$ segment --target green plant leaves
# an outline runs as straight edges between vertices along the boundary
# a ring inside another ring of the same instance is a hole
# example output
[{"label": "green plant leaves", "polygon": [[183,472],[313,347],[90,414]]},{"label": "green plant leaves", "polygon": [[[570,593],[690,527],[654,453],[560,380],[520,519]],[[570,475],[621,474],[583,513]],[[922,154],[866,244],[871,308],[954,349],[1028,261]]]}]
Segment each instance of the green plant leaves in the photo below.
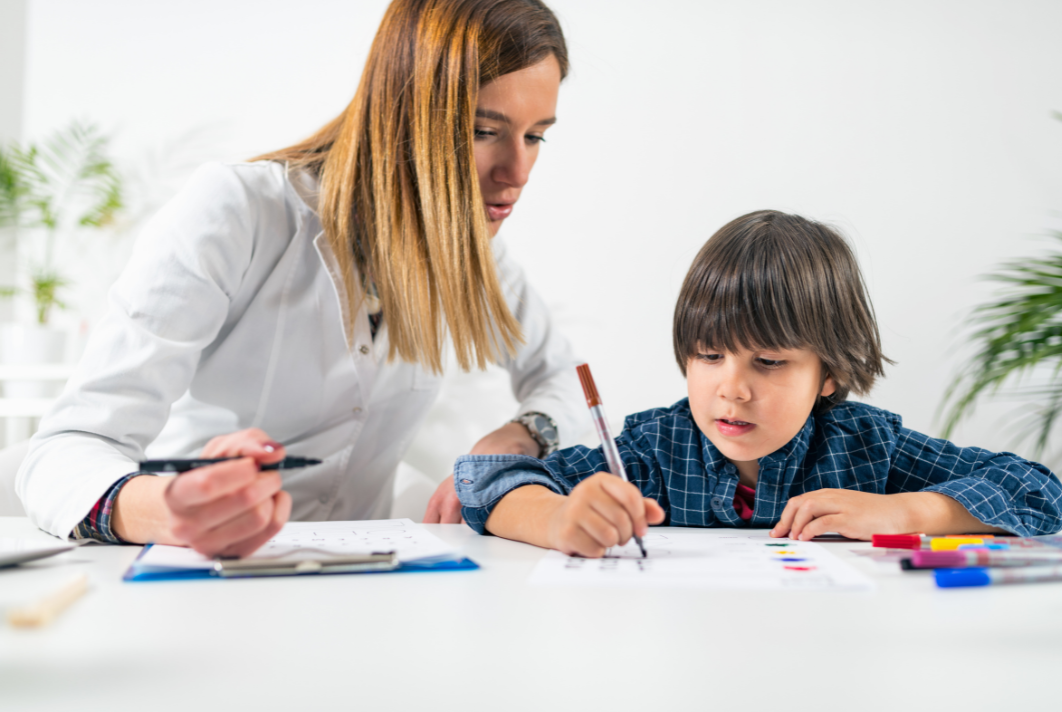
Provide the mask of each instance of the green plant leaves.
[{"label": "green plant leaves", "polygon": [[[44,228],[44,262],[33,269],[31,280],[39,323],[46,324],[52,307],[66,308],[57,295],[68,282],[55,271],[53,262],[54,244],[59,233],[78,227],[101,227],[109,223],[123,206],[122,181],[107,155],[108,139],[95,125],[75,121],[67,128],[57,131],[40,143],[0,151],[0,227],[7,225]],[[0,296],[10,296],[16,289],[0,290]]]},{"label": "green plant leaves", "polygon": [[[1037,455],[1042,455],[1052,429],[1062,413],[1062,381],[1058,378],[1062,370],[1062,245],[1060,251],[1039,259],[1029,259],[1010,263],[988,278],[1004,285],[999,299],[978,307],[970,316],[968,324],[973,330],[969,340],[977,346],[977,351],[947,389],[942,407],[947,409],[943,434],[948,437],[962,419],[973,412],[977,399],[987,394],[998,394],[1005,384],[1019,385],[1024,378],[1050,370],[1047,384],[1012,390],[1009,395],[1039,399],[1017,423],[1026,434],[1034,436]],[[1062,243],[1062,233],[1054,233],[1052,237]]]}]

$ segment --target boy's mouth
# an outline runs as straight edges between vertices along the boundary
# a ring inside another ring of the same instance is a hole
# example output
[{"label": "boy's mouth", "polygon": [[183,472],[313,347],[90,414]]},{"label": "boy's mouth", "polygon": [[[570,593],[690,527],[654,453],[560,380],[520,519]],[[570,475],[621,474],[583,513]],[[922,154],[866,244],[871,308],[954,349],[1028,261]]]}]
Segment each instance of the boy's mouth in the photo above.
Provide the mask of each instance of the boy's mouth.
[{"label": "boy's mouth", "polygon": [[726,436],[736,436],[744,434],[755,428],[755,424],[740,420],[732,419],[718,418],[715,422],[720,433]]}]

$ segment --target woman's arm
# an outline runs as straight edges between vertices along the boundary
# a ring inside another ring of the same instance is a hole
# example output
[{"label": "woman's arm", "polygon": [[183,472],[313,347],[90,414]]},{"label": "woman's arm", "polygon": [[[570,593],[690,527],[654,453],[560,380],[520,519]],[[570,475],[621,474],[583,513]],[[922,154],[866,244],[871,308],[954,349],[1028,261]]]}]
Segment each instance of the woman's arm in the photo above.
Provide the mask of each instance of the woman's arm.
[{"label": "woman's arm", "polygon": [[[229,315],[232,296],[237,293],[252,256],[256,217],[250,191],[235,169],[213,164],[198,170],[185,189],[152,219],[138,239],[132,259],[109,294],[110,310],[95,330],[71,381],[35,437],[15,483],[32,522],[58,536],[67,536],[115,482],[137,470],[137,463],[168,420],[171,404],[189,389],[203,350],[215,340]],[[152,488],[139,477],[126,484],[136,488],[118,496],[119,508],[126,511],[126,503],[140,500],[133,492],[146,492]],[[147,500],[160,504],[153,494]]]}]

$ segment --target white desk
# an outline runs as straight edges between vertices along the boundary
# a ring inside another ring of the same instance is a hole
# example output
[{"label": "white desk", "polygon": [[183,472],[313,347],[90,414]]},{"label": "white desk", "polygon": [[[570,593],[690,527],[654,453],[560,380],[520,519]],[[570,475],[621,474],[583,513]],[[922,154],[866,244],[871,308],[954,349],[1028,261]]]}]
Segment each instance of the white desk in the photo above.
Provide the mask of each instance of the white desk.
[{"label": "white desk", "polygon": [[[848,553],[864,544],[830,543],[831,549],[877,579],[876,593],[732,593],[679,590],[638,591],[530,587],[525,581],[542,552],[532,547],[476,534],[462,525],[434,525],[429,528],[479,562],[482,570],[465,572],[123,584],[119,578],[140,548],[91,546],[14,570],[0,571],[0,609],[47,593],[78,571],[89,572],[92,589],[48,629],[17,631],[0,622],[0,710],[333,710],[777,710],[1048,710],[1062,707],[1062,584],[938,591],[926,575],[894,573]],[[0,536],[41,536],[22,518],[0,518]]]}]

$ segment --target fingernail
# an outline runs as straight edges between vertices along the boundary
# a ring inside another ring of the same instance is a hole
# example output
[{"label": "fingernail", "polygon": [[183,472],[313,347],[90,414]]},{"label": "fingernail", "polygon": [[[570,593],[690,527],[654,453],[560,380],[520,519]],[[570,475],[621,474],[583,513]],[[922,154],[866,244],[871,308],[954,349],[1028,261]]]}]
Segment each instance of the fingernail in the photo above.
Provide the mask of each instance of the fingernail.
[{"label": "fingernail", "polygon": [[269,441],[263,444],[263,449],[267,452],[273,452],[283,447],[283,445],[274,441]]}]

